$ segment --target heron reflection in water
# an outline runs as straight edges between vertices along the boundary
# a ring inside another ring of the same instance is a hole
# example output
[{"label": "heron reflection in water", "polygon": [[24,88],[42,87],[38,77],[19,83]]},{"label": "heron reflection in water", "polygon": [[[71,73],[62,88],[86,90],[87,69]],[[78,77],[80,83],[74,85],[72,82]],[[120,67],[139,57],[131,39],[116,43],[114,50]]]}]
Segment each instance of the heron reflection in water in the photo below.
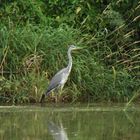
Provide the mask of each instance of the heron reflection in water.
[{"label": "heron reflection in water", "polygon": [[53,122],[51,120],[48,124],[48,127],[49,131],[51,134],[54,140],[68,140],[68,137],[66,132],[61,122],[60,121],[60,125],[57,125]]},{"label": "heron reflection in water", "polygon": [[[72,67],[72,58],[71,53],[73,50],[82,49],[73,45],[70,45],[67,53],[68,55],[69,62],[68,63],[67,67],[64,68],[56,73],[50,82],[50,83],[47,90],[44,94],[42,94],[40,101],[41,104],[44,100],[45,98],[45,96],[47,96],[53,91],[58,91],[60,89],[61,92],[65,84],[68,79],[68,77],[71,71]],[[56,103],[57,101],[57,95],[56,97]]]}]

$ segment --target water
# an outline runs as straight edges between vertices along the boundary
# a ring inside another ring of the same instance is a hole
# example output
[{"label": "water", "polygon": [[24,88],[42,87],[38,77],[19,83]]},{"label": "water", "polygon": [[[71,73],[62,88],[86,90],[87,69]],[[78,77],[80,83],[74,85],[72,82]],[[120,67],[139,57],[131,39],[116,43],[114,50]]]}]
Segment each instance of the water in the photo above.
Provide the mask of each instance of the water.
[{"label": "water", "polygon": [[44,107],[34,106],[14,107],[16,106],[10,107],[0,107],[0,140],[140,140],[140,111],[139,107],[135,106],[132,107],[126,111],[123,110],[123,106],[109,106],[103,107],[106,105],[93,105],[78,107],[77,106],[73,107],[63,105],[59,106],[52,106]]}]

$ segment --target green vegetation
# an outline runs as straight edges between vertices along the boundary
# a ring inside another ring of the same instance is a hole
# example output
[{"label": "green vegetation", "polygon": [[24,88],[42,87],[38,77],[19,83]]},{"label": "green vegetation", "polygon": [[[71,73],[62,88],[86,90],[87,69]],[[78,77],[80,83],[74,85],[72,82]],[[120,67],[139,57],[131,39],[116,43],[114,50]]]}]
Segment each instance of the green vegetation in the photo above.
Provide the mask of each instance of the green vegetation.
[{"label": "green vegetation", "polygon": [[[0,3],[0,81],[0,102],[24,103],[25,102],[38,102],[41,95],[45,90],[52,76],[60,69],[67,65],[67,46],[70,44],[74,44],[84,48],[76,53],[73,53],[73,68],[69,79],[63,91],[62,98],[63,102],[92,101],[113,101],[122,102],[131,101],[135,97],[139,98],[140,86],[140,81],[139,77],[140,73],[140,51],[139,46],[140,42],[139,31],[140,25],[139,20],[140,4],[138,0],[129,0],[107,1],[97,0],[93,2],[92,0],[85,1],[71,0],[62,1],[58,0],[47,1],[43,0],[33,1],[35,0],[2,0]],[[53,99],[49,98],[50,102]]]}]

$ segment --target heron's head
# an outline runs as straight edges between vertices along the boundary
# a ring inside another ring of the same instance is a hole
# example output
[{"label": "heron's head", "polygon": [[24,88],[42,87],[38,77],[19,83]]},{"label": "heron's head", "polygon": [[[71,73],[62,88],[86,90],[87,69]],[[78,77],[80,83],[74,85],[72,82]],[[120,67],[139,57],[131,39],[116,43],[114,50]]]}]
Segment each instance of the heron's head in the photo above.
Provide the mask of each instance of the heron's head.
[{"label": "heron's head", "polygon": [[69,49],[72,50],[77,50],[79,48],[77,46],[73,45],[69,45]]}]

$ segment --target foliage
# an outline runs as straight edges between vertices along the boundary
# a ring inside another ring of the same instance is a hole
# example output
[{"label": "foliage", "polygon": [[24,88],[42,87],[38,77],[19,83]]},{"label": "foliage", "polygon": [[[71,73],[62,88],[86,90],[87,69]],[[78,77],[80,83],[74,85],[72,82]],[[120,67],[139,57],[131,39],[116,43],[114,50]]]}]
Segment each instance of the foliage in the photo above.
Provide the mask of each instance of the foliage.
[{"label": "foliage", "polygon": [[74,44],[84,48],[84,49],[77,53],[73,53],[73,69],[69,80],[63,92],[62,100],[67,101],[107,100],[108,101],[128,101],[135,93],[139,91],[139,71],[140,67],[139,54],[140,49],[139,48],[139,19],[140,3],[137,1],[120,0],[116,1],[102,1],[98,0],[94,1],[88,0],[89,1],[65,0],[67,1],[55,0],[50,1],[40,0],[36,1],[32,0],[14,0],[6,1],[2,0],[0,7],[0,16],[1,20],[0,27],[0,71],[1,75],[0,82],[0,99],[4,102],[37,102],[40,96],[44,91],[51,78],[56,72],[67,64],[67,58],[66,53],[68,44]]}]

